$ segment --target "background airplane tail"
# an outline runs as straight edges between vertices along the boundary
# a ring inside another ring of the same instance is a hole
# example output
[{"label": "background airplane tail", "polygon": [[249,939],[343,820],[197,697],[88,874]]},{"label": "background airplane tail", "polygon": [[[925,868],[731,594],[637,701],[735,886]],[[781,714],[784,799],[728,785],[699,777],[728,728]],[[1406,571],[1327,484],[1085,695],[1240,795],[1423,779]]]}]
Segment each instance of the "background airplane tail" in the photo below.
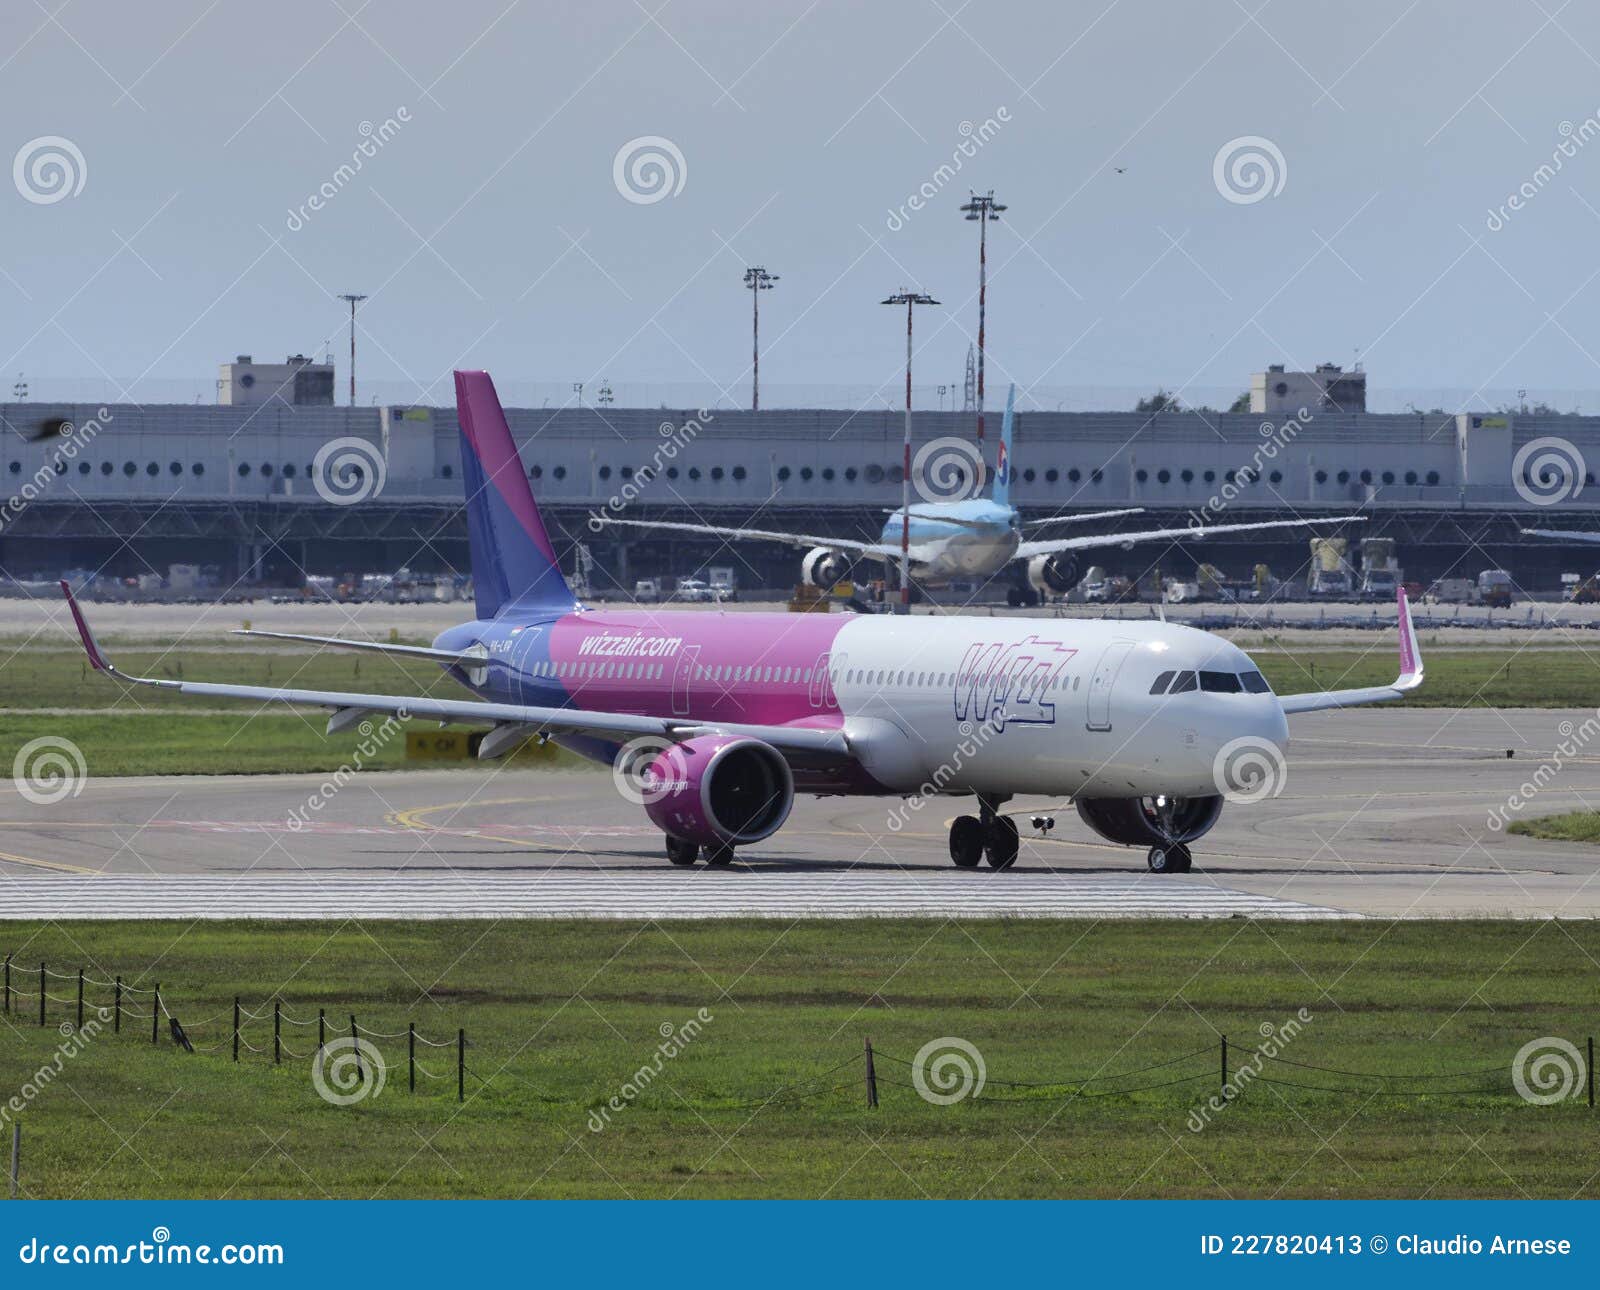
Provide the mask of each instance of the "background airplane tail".
[{"label": "background airplane tail", "polygon": [[1014,384],[1009,387],[1007,402],[1003,419],[999,450],[994,477],[992,497],[997,504],[1004,506],[1009,505],[1009,489],[1011,470],[1010,462],[1013,424],[1013,410],[1015,389]]},{"label": "background airplane tail", "polygon": [[455,371],[455,381],[472,570],[478,618],[487,620],[510,610],[564,612],[572,609],[576,601],[560,570],[558,561],[536,504],[491,378],[484,371]]}]

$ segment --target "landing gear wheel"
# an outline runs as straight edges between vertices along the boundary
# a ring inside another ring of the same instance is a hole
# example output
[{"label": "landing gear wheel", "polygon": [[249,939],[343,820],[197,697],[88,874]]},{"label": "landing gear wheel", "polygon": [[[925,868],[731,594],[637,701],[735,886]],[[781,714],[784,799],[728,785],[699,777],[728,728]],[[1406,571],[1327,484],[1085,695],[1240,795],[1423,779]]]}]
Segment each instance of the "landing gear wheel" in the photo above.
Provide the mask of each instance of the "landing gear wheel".
[{"label": "landing gear wheel", "polygon": [[666,838],[666,853],[669,860],[673,865],[683,867],[693,866],[698,858],[700,849],[699,844],[669,834]]},{"label": "landing gear wheel", "polygon": [[951,859],[956,866],[964,868],[975,868],[983,857],[984,849],[984,828],[976,816],[958,816],[952,823],[949,832],[949,848]]},{"label": "landing gear wheel", "polygon": [[1180,843],[1163,843],[1151,847],[1147,855],[1147,866],[1152,873],[1188,873],[1192,866],[1192,857],[1188,847]]},{"label": "landing gear wheel", "polygon": [[714,867],[724,867],[730,864],[734,858],[735,850],[733,846],[728,844],[708,845],[705,849],[705,860],[708,865]]},{"label": "landing gear wheel", "polygon": [[1016,860],[1019,848],[1019,837],[1017,825],[1010,817],[996,816],[986,829],[984,850],[989,865],[996,870],[1010,867]]}]

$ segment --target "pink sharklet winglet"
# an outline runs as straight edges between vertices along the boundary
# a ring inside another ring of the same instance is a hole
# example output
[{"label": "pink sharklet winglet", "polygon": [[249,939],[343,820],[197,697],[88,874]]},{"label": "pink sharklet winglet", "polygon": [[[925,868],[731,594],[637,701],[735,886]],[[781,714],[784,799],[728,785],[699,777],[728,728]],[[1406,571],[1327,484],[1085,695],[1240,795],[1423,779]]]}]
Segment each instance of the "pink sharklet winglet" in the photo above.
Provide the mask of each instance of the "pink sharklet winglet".
[{"label": "pink sharklet winglet", "polygon": [[[481,462],[485,475],[542,554],[554,564],[557,558],[541,518],[532,505],[526,488],[509,489],[501,482],[510,475],[521,480],[523,468],[491,378],[486,371],[458,371],[454,372],[457,396],[458,416],[472,450]],[[485,433],[492,425],[495,433]]]},{"label": "pink sharklet winglet", "polygon": [[1403,587],[1397,590],[1397,603],[1401,672],[1401,681],[1420,681],[1422,670],[1407,596]]},{"label": "pink sharklet winglet", "polygon": [[72,615],[82,643],[92,666],[97,670],[110,673],[114,670],[101,651],[86,620],[79,607],[67,580],[63,579],[60,584]]}]

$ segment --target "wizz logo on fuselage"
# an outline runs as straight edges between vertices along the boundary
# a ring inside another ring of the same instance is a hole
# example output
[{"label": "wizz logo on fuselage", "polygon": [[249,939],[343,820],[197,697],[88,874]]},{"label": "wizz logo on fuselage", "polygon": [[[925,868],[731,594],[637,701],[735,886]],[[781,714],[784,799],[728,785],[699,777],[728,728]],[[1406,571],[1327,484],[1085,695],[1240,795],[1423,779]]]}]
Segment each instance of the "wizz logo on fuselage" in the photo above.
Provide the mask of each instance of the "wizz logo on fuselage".
[{"label": "wizz logo on fuselage", "polygon": [[968,650],[955,677],[954,714],[957,721],[991,722],[998,733],[1008,724],[1052,725],[1056,718],[1056,703],[1046,697],[1051,692],[1053,679],[1059,675],[1077,652],[1075,648],[1030,636],[1019,642],[974,643]]}]

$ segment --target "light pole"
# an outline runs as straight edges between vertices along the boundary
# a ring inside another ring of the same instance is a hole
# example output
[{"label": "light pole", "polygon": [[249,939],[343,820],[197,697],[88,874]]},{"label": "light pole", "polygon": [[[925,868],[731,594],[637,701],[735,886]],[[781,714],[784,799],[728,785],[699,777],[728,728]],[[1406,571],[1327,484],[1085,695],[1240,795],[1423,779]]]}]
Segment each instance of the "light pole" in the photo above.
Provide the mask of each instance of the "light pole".
[{"label": "light pole", "polygon": [[995,201],[993,191],[981,196],[973,192],[968,203],[961,207],[967,220],[980,222],[980,272],[976,394],[977,398],[977,439],[981,462],[984,449],[984,376],[986,297],[986,228],[989,221],[996,220],[1007,207]]},{"label": "light pole", "polygon": [[355,319],[356,305],[369,297],[364,294],[345,293],[338,297],[350,303],[350,368],[349,377],[350,405],[355,407],[356,399],[355,352],[356,340]]},{"label": "light pole", "polygon": [[910,611],[909,531],[912,456],[912,360],[913,356],[912,333],[914,307],[918,305],[938,305],[938,301],[924,293],[909,292],[904,289],[880,302],[885,305],[904,305],[906,309],[906,363],[902,497],[901,602],[899,612],[907,615]]},{"label": "light pole", "polygon": [[763,267],[751,266],[745,272],[744,283],[752,292],[753,311],[752,410],[759,411],[759,300],[761,291],[773,289],[773,284],[780,279],[779,275],[771,274]]}]

